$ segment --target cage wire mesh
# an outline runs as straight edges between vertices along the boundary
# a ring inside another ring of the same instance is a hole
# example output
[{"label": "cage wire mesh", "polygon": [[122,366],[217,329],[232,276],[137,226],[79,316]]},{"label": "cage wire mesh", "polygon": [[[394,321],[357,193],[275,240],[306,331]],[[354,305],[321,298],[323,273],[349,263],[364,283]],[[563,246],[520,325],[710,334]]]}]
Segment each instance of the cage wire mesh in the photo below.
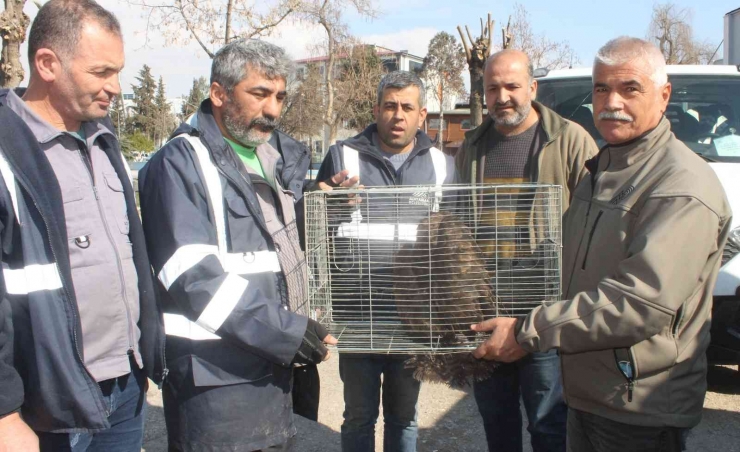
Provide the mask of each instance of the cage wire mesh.
[{"label": "cage wire mesh", "polygon": [[309,276],[309,313],[339,339],[340,352],[357,352],[421,354],[441,354],[472,350],[485,339],[485,335],[475,336],[469,325],[494,316],[524,316],[536,305],[559,300],[561,292],[561,187],[541,184],[395,187],[317,191],[306,194],[306,254]]}]

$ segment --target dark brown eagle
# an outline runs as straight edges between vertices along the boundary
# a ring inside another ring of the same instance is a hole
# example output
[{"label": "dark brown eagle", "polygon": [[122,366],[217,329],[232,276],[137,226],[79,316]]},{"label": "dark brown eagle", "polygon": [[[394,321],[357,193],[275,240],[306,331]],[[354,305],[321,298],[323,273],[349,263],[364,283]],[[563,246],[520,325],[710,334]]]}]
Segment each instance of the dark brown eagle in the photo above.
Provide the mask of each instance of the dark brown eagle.
[{"label": "dark brown eagle", "polygon": [[488,378],[496,363],[477,360],[468,352],[454,352],[460,346],[477,344],[482,341],[482,337],[477,338],[470,325],[497,315],[497,301],[491,285],[491,278],[471,231],[461,220],[451,213],[434,213],[418,224],[415,242],[403,246],[397,251],[394,262],[394,293],[397,312],[402,322],[409,327],[409,336],[416,342],[425,341],[435,352],[413,356],[406,364],[414,369],[417,379],[425,381],[442,381],[454,386],[462,386],[471,378],[478,380]]}]

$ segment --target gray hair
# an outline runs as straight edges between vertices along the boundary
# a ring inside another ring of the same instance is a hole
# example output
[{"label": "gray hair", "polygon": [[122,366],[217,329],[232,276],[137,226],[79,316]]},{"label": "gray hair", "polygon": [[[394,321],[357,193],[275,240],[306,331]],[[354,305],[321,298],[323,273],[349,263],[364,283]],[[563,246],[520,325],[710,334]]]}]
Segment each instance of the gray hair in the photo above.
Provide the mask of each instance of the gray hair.
[{"label": "gray hair", "polygon": [[607,42],[604,46],[599,49],[594,61],[594,67],[598,64],[609,66],[621,65],[636,60],[643,60],[649,67],[651,71],[651,78],[656,86],[660,87],[664,85],[668,82],[665,59],[661,51],[653,44],[644,40],[637,38],[625,36],[621,36]]},{"label": "gray hair", "polygon": [[282,47],[260,40],[234,40],[222,48],[214,55],[211,71],[211,83],[217,82],[230,94],[234,87],[249,75],[249,70],[257,71],[270,80],[280,78],[286,80],[295,71],[295,66]]},{"label": "gray hair", "polygon": [[519,50],[513,49],[505,49],[492,54],[486,59],[484,66],[484,72],[488,69],[489,65],[493,63],[493,61],[502,56],[509,55],[514,55],[518,54],[524,56],[526,60],[527,72],[530,83],[534,81],[534,68],[532,63],[528,55],[524,52]]},{"label": "gray hair", "polygon": [[383,98],[384,89],[403,89],[412,86],[417,87],[419,91],[419,106],[424,107],[426,103],[426,92],[423,83],[419,77],[412,72],[404,71],[395,71],[387,74],[382,78],[378,86],[377,93],[377,104],[380,105]]},{"label": "gray hair", "polygon": [[29,33],[28,44],[28,57],[31,70],[35,70],[34,58],[39,49],[46,48],[56,53],[58,58],[64,63],[66,59],[74,56],[78,45],[82,28],[85,23],[92,22],[98,25],[104,30],[121,38],[122,36],[120,24],[115,15],[101,6],[93,0],[50,0],[40,8],[34,20]]}]

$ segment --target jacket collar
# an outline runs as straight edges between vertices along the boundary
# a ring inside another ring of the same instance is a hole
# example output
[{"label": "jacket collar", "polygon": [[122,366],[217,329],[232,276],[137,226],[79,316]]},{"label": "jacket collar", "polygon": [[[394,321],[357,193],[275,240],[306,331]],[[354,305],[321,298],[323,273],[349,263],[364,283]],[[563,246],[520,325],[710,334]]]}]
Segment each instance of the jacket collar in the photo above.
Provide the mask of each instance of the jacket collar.
[{"label": "jacket collar", "polygon": [[[630,166],[640,161],[650,155],[664,144],[670,139],[671,133],[670,123],[664,116],[655,128],[636,138],[626,143],[615,145],[607,145],[605,148],[609,154],[608,165],[610,169],[619,170]],[[600,171],[605,168],[599,168]],[[605,166],[602,163],[601,167]]]},{"label": "jacket collar", "polygon": [[[553,141],[562,133],[567,126],[568,122],[555,112],[537,101],[532,101],[532,107],[538,114],[542,129],[545,134],[547,142]],[[494,126],[492,118],[488,114],[482,124],[476,128],[465,133],[466,138],[473,146],[486,135],[490,128]]]},{"label": "jacket collar", "polygon": [[[373,123],[362,132],[354,137],[345,140],[340,144],[348,146],[361,152],[369,153],[378,158],[382,159],[383,155],[375,144],[373,138],[377,133],[377,124]],[[422,130],[418,130],[415,137],[415,145],[411,152],[410,158],[422,151],[429,149],[433,147],[431,140]]]}]

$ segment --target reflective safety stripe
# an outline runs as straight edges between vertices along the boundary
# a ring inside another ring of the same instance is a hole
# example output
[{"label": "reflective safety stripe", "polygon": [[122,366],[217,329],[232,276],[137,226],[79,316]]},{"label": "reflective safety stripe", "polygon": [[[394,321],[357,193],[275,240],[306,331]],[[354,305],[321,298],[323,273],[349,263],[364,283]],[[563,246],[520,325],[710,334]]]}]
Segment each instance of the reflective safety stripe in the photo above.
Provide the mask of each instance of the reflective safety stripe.
[{"label": "reflective safety stripe", "polygon": [[270,251],[264,251],[240,253],[227,253],[219,256],[217,247],[213,245],[195,244],[181,246],[167,262],[159,273],[158,277],[167,290],[184,273],[196,265],[209,255],[216,256],[220,261],[224,271],[241,275],[268,272],[280,272],[281,268],[278,260],[277,253]]},{"label": "reflective safety stripe", "polygon": [[219,329],[238,303],[248,286],[248,281],[241,277],[233,273],[227,273],[226,277],[217,291],[211,299],[206,307],[201,313],[196,323],[208,331],[214,333]]},{"label": "reflective safety stripe", "polygon": [[259,251],[257,252],[235,253],[227,253],[222,262],[223,267],[227,271],[241,275],[268,272],[280,272],[281,268],[279,262],[277,253],[270,251]]},{"label": "reflective safety stripe", "polygon": [[20,225],[20,219],[19,215],[17,189],[15,178],[9,165],[1,151],[0,153],[0,175],[4,180],[10,195],[13,208],[15,214],[16,220]]},{"label": "reflective safety stripe", "polygon": [[394,241],[397,235],[399,241],[415,242],[417,233],[417,224],[395,224],[361,223],[354,222],[350,223],[341,223],[337,232],[337,237],[342,238],[349,238],[367,240]]},{"label": "reflective safety stripe", "polygon": [[62,281],[56,264],[35,264],[19,269],[10,269],[3,265],[3,275],[5,283],[6,293],[16,295],[22,295],[44,290],[54,290],[62,288]]},{"label": "reflective safety stripe", "polygon": [[180,247],[166,263],[162,268],[158,276],[164,287],[168,290],[177,279],[181,275],[197,264],[209,255],[214,255],[218,258],[218,248],[213,245],[193,244],[195,245],[187,245]]},{"label": "reflective safety stripe", "polygon": [[435,191],[435,202],[432,208],[432,212],[438,212],[442,197],[442,192],[441,188],[447,177],[447,157],[443,152],[436,148],[432,147],[430,150],[430,154],[435,172],[436,186],[439,189]]},{"label": "reflective safety stripe", "polygon": [[196,323],[189,320],[184,316],[177,314],[170,314],[166,313],[163,315],[165,332],[167,335],[181,337],[193,340],[220,340],[220,337],[208,331]]},{"label": "reflective safety stripe", "polygon": [[211,161],[210,154],[208,150],[198,137],[186,134],[182,134],[178,136],[186,139],[191,145],[194,151],[205,180],[204,183],[209,199],[209,203],[213,211],[216,229],[219,252],[224,255],[227,251],[224,203],[221,182],[216,166]]},{"label": "reflective safety stripe", "polygon": [[356,150],[346,145],[342,147],[343,151],[343,155],[344,169],[349,170],[348,179],[356,176],[360,177],[359,156],[359,152]]}]

